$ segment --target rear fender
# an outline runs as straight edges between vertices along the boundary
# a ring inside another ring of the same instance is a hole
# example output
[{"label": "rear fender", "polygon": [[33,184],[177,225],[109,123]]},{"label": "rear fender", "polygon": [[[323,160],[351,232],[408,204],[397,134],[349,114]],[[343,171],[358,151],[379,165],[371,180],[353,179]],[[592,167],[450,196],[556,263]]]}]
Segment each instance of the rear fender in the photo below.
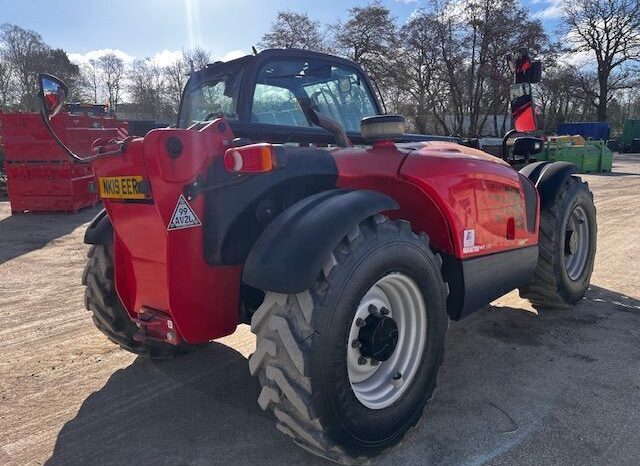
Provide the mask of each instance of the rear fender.
[{"label": "rear fender", "polygon": [[530,179],[535,185],[538,191],[541,202],[541,209],[545,209],[553,203],[565,182],[569,177],[577,172],[577,166],[568,162],[559,161],[557,162],[537,162],[529,165],[520,170],[520,173]]},{"label": "rear fender", "polygon": [[334,247],[360,222],[377,213],[398,209],[398,203],[390,197],[376,191],[364,190],[335,189],[321,192],[303,199],[290,207],[269,224],[255,243],[246,260],[243,273],[243,282],[255,288],[267,291],[289,294],[302,292],[310,288],[313,284]]},{"label": "rear fender", "polygon": [[84,240],[85,244],[96,245],[105,245],[113,243],[114,232],[112,224],[107,214],[105,209],[102,209],[92,220],[85,233]]}]

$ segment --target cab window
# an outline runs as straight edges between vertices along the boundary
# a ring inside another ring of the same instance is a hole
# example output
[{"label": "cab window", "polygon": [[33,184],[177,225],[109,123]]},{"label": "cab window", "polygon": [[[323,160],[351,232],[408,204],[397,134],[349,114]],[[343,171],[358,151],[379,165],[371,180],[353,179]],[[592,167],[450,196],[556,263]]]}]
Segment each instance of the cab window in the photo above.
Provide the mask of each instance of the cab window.
[{"label": "cab window", "polygon": [[266,63],[259,71],[252,104],[251,118],[252,122],[287,126],[308,127],[313,126],[304,113],[300,104],[303,99],[310,99],[312,105],[320,112],[337,121],[348,131],[359,132],[361,119],[376,114],[376,107],[368,86],[358,71],[349,67],[334,64],[320,60],[275,60]]},{"label": "cab window", "polygon": [[211,120],[221,116],[231,120],[237,119],[237,109],[238,99],[244,68],[240,66],[225,67],[219,74],[212,74],[207,81],[194,88],[189,90],[185,93],[179,118],[179,128],[186,128],[195,123]]}]

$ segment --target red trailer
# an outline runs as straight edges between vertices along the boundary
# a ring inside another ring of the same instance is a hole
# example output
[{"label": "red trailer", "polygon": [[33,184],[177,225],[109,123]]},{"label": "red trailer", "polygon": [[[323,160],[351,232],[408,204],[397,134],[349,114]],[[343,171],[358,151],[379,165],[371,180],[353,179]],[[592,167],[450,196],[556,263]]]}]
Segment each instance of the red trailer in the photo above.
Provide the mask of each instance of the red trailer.
[{"label": "red trailer", "polygon": [[[5,156],[4,166],[7,176],[7,186],[12,213],[33,212],[76,212],[82,208],[94,205],[98,202],[97,194],[90,192],[90,184],[95,179],[90,164],[71,162],[59,145],[47,130],[39,113],[8,113],[0,115],[0,130],[2,134]],[[109,138],[121,139],[128,135],[128,124],[110,116],[97,116],[84,112],[75,112],[57,114],[51,122],[61,140],[67,145],[83,153],[88,153],[93,142],[100,138]]]}]

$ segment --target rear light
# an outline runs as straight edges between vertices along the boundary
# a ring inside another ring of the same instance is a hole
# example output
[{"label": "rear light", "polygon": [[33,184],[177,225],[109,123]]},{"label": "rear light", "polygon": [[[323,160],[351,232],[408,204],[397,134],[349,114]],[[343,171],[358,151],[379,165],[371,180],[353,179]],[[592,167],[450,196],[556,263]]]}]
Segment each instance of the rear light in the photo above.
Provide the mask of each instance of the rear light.
[{"label": "rear light", "polygon": [[235,147],[227,149],[224,156],[224,165],[227,170],[231,172],[242,173],[263,173],[271,171],[278,166],[276,148],[272,145],[268,143],[259,143],[239,147]]}]

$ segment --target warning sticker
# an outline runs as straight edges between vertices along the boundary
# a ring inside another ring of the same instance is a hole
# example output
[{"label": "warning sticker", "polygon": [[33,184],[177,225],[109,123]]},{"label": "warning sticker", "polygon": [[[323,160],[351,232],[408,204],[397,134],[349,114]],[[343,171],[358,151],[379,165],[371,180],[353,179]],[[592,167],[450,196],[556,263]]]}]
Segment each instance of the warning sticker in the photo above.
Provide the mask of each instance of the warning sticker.
[{"label": "warning sticker", "polygon": [[183,195],[180,195],[176,206],[167,229],[168,231],[201,226],[201,222]]},{"label": "warning sticker", "polygon": [[464,230],[463,247],[467,248],[475,246],[475,230],[471,229],[472,230]]}]

